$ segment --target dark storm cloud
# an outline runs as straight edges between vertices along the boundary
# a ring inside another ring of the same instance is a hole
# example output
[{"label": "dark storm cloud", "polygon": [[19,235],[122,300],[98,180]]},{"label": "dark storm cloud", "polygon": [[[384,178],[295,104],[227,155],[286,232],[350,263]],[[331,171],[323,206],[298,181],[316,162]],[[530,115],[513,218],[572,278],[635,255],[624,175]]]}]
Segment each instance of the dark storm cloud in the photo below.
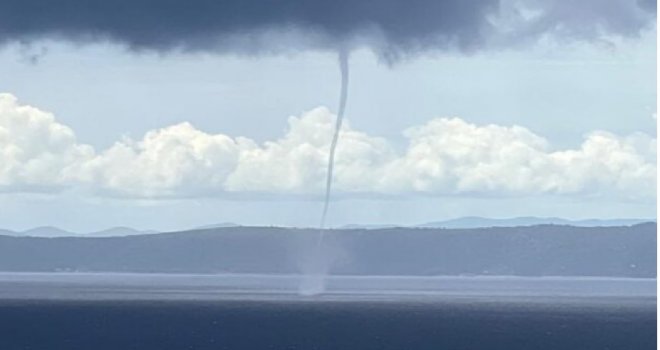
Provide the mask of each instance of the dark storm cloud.
[{"label": "dark storm cloud", "polygon": [[[78,41],[105,39],[124,43],[135,49],[169,50],[173,49],[194,50],[251,49],[279,45],[268,41],[295,32],[291,45],[330,47],[350,44],[361,37],[380,42],[379,46],[385,49],[410,49],[433,45],[453,45],[464,47],[475,46],[487,24],[484,17],[497,8],[496,0],[453,0],[449,1],[425,0],[331,0],[195,0],[191,1],[173,0],[0,0],[0,41],[29,41],[40,38],[63,38]],[[274,38],[266,34],[273,31],[280,32]]]},{"label": "dark storm cloud", "polygon": [[[292,50],[310,48],[333,49],[363,45],[385,55],[412,53],[433,48],[471,50],[486,47],[493,42],[506,43],[499,37],[503,4],[496,0],[194,0],[0,0],[0,43],[17,42],[27,43],[41,39],[62,39],[76,42],[111,41],[124,44],[135,50],[167,51],[171,50],[255,52]],[[562,30],[580,39],[594,35],[595,26],[613,34],[633,35],[654,18],[655,0],[554,0],[504,1],[523,8],[529,7],[543,12],[532,20],[514,17],[506,37],[510,40],[532,40],[542,32]]]}]

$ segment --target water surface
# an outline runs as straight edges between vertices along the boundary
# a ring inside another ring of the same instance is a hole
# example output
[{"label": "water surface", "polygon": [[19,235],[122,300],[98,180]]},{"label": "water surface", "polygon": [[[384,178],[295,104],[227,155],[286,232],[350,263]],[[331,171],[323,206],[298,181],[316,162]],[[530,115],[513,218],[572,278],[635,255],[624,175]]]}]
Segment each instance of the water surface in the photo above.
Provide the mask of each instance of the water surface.
[{"label": "water surface", "polygon": [[336,277],[329,280],[327,294],[301,297],[296,290],[297,276],[247,276],[83,274],[0,274],[0,349],[273,349],[326,349],[330,350],[393,349],[540,349],[656,349],[655,280],[633,279],[588,279],[495,277],[427,278],[399,277],[381,278]]}]

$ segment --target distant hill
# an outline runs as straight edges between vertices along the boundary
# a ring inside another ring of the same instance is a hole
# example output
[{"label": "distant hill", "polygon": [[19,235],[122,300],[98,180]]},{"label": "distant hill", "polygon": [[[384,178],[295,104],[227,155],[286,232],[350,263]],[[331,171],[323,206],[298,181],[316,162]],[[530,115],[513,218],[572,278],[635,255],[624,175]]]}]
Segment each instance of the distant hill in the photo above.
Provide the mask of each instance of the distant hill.
[{"label": "distant hill", "polygon": [[502,219],[494,218],[475,217],[465,217],[443,221],[426,223],[418,226],[419,227],[448,228],[469,228],[492,227],[512,227],[523,226],[546,225],[567,225],[581,227],[597,227],[620,226],[629,226],[647,222],[656,221],[653,219],[599,219],[571,220],[554,217],[527,217],[505,218]]},{"label": "distant hill", "polygon": [[234,227],[241,226],[241,225],[231,222],[224,222],[222,223],[205,225],[194,228],[193,230],[208,229],[219,228]]},{"label": "distant hill", "polygon": [[44,226],[22,231],[4,230],[0,229],[0,235],[27,237],[42,237],[46,238],[65,237],[99,237],[122,236],[150,234],[157,233],[157,231],[147,230],[138,230],[128,227],[115,227],[100,231],[88,233],[76,233],[64,230],[56,227],[48,226]]},{"label": "distant hill", "polygon": [[96,271],[186,273],[268,273],[287,274],[304,272],[311,256],[333,255],[332,273],[346,275],[491,275],[656,277],[656,223],[647,223],[630,226],[604,227],[597,228],[551,225],[505,228],[454,229],[411,228],[327,230],[325,236],[322,253],[315,250],[319,230],[266,227],[234,227],[121,237],[68,237],[52,238],[0,236],[0,271]]},{"label": "distant hill", "polygon": [[[570,220],[559,218],[522,217],[505,219],[484,218],[474,216],[427,223],[413,226],[390,224],[348,224],[337,228],[344,230],[364,229],[377,230],[404,227],[437,228],[472,228],[507,227],[545,225],[566,225],[582,227],[630,226],[646,222],[655,222],[655,219],[602,219]],[[129,227],[119,226],[93,232],[76,233],[51,226],[42,226],[23,231],[14,231],[0,228],[0,235],[42,237],[113,237],[149,234],[160,233],[154,230],[140,230]],[[231,222],[221,222],[223,223],[205,225],[194,228],[188,231],[238,227],[242,225]]]},{"label": "distant hill", "polygon": [[4,229],[0,229],[0,236],[12,236],[17,235],[17,233],[13,231]]},{"label": "distant hill", "polygon": [[56,227],[48,226],[44,226],[38,227],[32,229],[16,233],[19,235],[37,237],[60,237],[76,235],[76,234],[61,229]]},{"label": "distant hill", "polygon": [[139,230],[128,227],[114,227],[104,230],[90,233],[82,235],[86,236],[93,237],[115,237],[136,235],[149,234],[153,234],[158,233],[158,231],[150,230]]}]

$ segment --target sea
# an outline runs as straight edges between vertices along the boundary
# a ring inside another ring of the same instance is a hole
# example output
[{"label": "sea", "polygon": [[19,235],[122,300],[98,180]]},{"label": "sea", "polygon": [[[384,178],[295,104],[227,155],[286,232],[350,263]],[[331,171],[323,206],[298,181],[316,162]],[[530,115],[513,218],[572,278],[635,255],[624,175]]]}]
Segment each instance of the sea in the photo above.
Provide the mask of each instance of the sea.
[{"label": "sea", "polygon": [[639,350],[656,348],[656,279],[535,277],[491,276],[423,277],[399,276],[378,277],[334,276],[324,278],[324,288],[314,295],[298,288],[307,276],[110,274],[88,273],[0,273],[0,350],[34,349],[82,349],[89,350],[158,349],[268,349],[335,350],[390,349],[415,350],[430,349],[575,350],[603,349]]}]

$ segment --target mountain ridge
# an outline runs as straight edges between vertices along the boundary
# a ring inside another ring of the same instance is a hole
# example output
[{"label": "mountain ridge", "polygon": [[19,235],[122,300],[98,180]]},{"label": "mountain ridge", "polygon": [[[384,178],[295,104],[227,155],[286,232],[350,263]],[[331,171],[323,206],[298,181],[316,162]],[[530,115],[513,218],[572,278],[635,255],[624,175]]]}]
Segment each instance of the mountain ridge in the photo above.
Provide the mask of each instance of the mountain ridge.
[{"label": "mountain ridge", "polygon": [[[539,225],[565,225],[579,227],[600,227],[629,226],[649,222],[656,222],[655,219],[628,218],[620,219],[587,219],[573,220],[556,217],[539,217],[531,216],[507,218],[491,218],[476,216],[466,216],[453,219],[429,222],[415,225],[377,224],[347,224],[332,229],[343,230],[360,229],[377,230],[395,228],[477,228],[500,227],[525,227]],[[242,225],[231,222],[220,222],[222,223],[203,225],[188,229],[173,231],[141,230],[126,226],[117,226],[91,232],[79,233],[69,231],[53,226],[41,226],[22,231],[18,231],[0,228],[0,235],[39,237],[111,237],[128,236],[169,232],[177,232],[234,227],[260,227],[256,226]]]},{"label": "mountain ridge", "polygon": [[341,275],[417,275],[432,276],[477,275],[630,277],[651,278],[656,277],[656,244],[657,226],[654,222],[629,226],[605,227],[577,227],[561,225],[544,225],[508,228],[504,227],[471,229],[409,228],[327,230],[321,250],[317,246],[319,230],[269,227],[233,227],[117,237],[59,237],[53,238],[0,236],[0,271],[29,272],[83,271],[90,272],[285,274],[303,273],[320,258],[329,262],[331,273]]}]

